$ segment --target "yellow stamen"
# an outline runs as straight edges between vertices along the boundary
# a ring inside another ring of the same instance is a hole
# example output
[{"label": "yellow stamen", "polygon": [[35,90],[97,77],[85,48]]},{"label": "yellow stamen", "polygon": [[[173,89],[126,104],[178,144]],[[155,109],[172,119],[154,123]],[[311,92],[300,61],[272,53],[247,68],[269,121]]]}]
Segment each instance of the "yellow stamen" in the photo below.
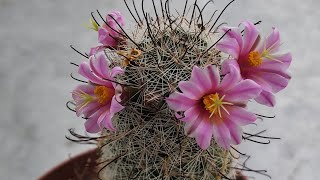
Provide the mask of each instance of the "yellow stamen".
[{"label": "yellow stamen", "polygon": [[79,96],[82,100],[83,101],[82,104],[77,105],[81,108],[78,109],[81,109],[88,105],[90,103],[94,100],[94,97],[82,91],[78,91],[80,92],[73,92],[74,95]]},{"label": "yellow stamen", "polygon": [[94,91],[94,93],[98,99],[98,102],[101,104],[105,103],[106,101],[111,99],[112,95],[111,97],[111,90],[108,88],[104,86],[97,86]]},{"label": "yellow stamen", "polygon": [[251,51],[249,54],[248,58],[248,62],[250,66],[252,66],[256,67],[261,65],[262,63],[262,57],[259,53],[258,51]]},{"label": "yellow stamen", "polygon": [[280,63],[284,63],[282,61],[278,60],[272,55],[271,56],[270,51],[272,51],[275,47],[276,43],[275,43],[267,49],[266,46],[266,40],[265,40],[263,52],[261,54],[262,57],[265,58],[272,60],[274,60]]},{"label": "yellow stamen", "polygon": [[223,100],[225,97],[225,95],[224,95],[220,98],[218,93],[216,93],[214,94],[207,95],[203,97],[203,104],[205,105],[205,109],[209,111],[211,114],[210,113],[210,118],[215,114],[219,113],[218,114],[220,118],[222,118],[221,107],[228,115],[229,113],[226,108],[225,105],[233,105],[232,103],[223,101]]}]

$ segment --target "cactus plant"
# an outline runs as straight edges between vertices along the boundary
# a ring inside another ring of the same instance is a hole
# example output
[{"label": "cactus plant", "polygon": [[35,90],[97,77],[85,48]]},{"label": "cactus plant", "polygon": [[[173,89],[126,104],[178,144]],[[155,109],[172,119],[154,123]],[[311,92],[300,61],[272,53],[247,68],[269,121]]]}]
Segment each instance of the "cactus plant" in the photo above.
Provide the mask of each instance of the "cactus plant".
[{"label": "cactus plant", "polygon": [[[220,14],[215,14],[209,19],[205,19],[202,11],[211,4],[211,0],[201,9],[195,0],[192,4],[185,0],[183,11],[173,15],[169,0],[152,1],[153,15],[144,10],[146,3],[142,0],[140,14],[134,0],[132,5],[124,1],[134,21],[135,28],[129,31],[125,29],[124,17],[117,11],[113,11],[104,18],[99,11],[92,13],[92,29],[98,32],[98,40],[102,45],[92,48],[88,55],[75,50],[88,59],[80,64],[73,64],[79,67],[79,74],[89,80],[80,85],[72,93],[74,101],[68,102],[68,107],[84,117],[86,130],[91,133],[100,133],[99,137],[87,137],[78,135],[71,131],[81,142],[85,141],[90,142],[95,141],[101,152],[99,158],[99,178],[123,180],[132,179],[207,179],[213,180],[243,178],[235,170],[255,171],[238,162],[236,157],[243,154],[234,147],[243,139],[260,143],[252,138],[278,139],[257,134],[242,133],[241,126],[252,123],[258,118],[267,117],[247,111],[246,107],[249,99],[268,106],[274,106],[273,94],[281,90],[268,79],[260,82],[253,76],[245,77],[247,67],[265,70],[264,66],[273,66],[273,62],[284,66],[291,63],[291,55],[281,56],[274,55],[279,43],[275,31],[261,44],[254,24],[246,21],[244,31],[239,28],[221,27],[224,23],[218,24],[221,15],[234,0],[228,3]],[[281,87],[284,88],[291,77],[285,73],[287,66],[273,73],[282,75]],[[242,63],[243,59],[248,60],[248,64]],[[266,104],[271,97],[272,103]],[[101,17],[100,24],[96,18]],[[251,52],[244,52],[247,48]],[[265,171],[256,171],[261,174]],[[75,107],[69,107],[72,103]]]}]

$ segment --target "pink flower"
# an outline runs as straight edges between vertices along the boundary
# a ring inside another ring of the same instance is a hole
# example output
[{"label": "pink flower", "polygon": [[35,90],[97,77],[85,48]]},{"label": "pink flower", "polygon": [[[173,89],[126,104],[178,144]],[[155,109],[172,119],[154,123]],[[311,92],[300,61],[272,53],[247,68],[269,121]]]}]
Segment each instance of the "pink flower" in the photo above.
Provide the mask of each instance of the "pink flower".
[{"label": "pink flower", "polygon": [[[118,11],[113,11],[106,16],[106,21],[108,24],[109,25],[103,24],[103,28],[107,29],[113,37],[114,36],[119,36],[119,34],[116,31],[121,32],[120,31],[122,30],[118,27],[118,23],[122,28],[125,25],[124,18],[120,12]],[[113,30],[117,30],[115,31]]]},{"label": "pink flower", "polygon": [[120,25],[121,27],[125,25],[124,19],[120,12],[118,11],[113,11],[107,15],[106,18],[105,23],[100,27],[95,27],[95,21],[91,20],[94,27],[94,28],[91,29],[96,29],[98,32],[98,40],[102,45],[95,47],[91,48],[89,54],[89,56],[98,54],[98,53],[102,52],[107,48],[117,48],[121,44],[125,44],[124,36],[123,38],[119,33],[123,32],[119,26]]},{"label": "pink flower", "polygon": [[112,118],[114,114],[120,111],[124,108],[119,102],[121,93],[121,86],[117,85],[118,84],[112,82],[117,75],[125,72],[119,67],[115,67],[110,70],[108,62],[105,56],[102,54],[96,57],[92,55],[89,59],[89,63],[85,62],[81,63],[79,67],[78,73],[90,81],[88,84],[82,85],[77,86],[75,90],[71,93],[76,104],[76,112],[77,116],[83,114],[86,119],[85,126],[87,132],[94,133],[100,132],[104,127],[112,131],[116,130],[112,123]]},{"label": "pink flower", "polygon": [[98,39],[99,43],[103,44],[103,46],[110,47],[116,47],[118,44],[118,39],[117,39],[118,37],[111,35],[111,34],[107,29],[100,27],[99,26],[98,33]]},{"label": "pink flower", "polygon": [[203,70],[196,66],[193,68],[190,80],[188,81],[181,81],[178,85],[182,93],[178,92],[174,92],[168,97],[166,101],[170,109],[179,112],[184,112],[182,117],[177,113],[176,114],[179,119],[185,123],[185,133],[191,137],[195,137],[198,144],[202,149],[207,149],[211,142],[212,135],[218,144],[228,150],[231,144],[239,144],[242,139],[242,131],[240,126],[250,124],[256,120],[256,116],[252,113],[248,112],[245,107],[249,99],[255,98],[261,91],[261,87],[251,80],[241,80],[239,71],[235,66],[230,65],[228,75],[227,73],[220,83],[220,77],[218,69],[214,65],[210,65],[203,69]]},{"label": "pink flower", "polygon": [[122,38],[119,32],[122,32],[118,25],[118,23],[121,27],[125,25],[123,16],[121,14],[119,11],[112,11],[112,12],[108,14],[106,18],[106,22],[107,24],[103,23],[105,24],[101,25],[103,26],[98,28],[98,41],[105,46],[112,47],[117,47],[117,46],[122,40]]},{"label": "pink flower", "polygon": [[224,32],[231,29],[222,40],[217,45],[218,49],[230,55],[233,59],[224,60],[222,67],[222,73],[224,74],[228,72],[228,64],[232,64],[239,67],[241,75],[243,79],[251,79],[260,85],[263,90],[259,96],[255,99],[258,103],[273,107],[275,104],[275,99],[274,94],[285,88],[288,84],[291,77],[287,70],[291,62],[292,58],[290,53],[281,54],[279,52],[281,44],[280,41],[280,37],[278,29],[274,28],[272,33],[263,41],[260,40],[260,35],[253,23],[246,21],[242,23],[245,26],[244,35],[241,35],[241,31],[239,27],[227,27],[223,28]]}]

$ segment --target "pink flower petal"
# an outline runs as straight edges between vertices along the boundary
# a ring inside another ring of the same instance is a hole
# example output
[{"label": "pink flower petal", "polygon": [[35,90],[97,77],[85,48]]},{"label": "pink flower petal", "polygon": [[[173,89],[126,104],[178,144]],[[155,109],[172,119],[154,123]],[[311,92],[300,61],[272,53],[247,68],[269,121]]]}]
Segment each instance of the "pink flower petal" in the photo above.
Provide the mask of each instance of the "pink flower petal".
[{"label": "pink flower petal", "polygon": [[121,67],[117,66],[113,68],[112,67],[111,73],[111,77],[114,78],[118,75],[121,74],[125,73],[124,72],[124,71]]},{"label": "pink flower petal", "polygon": [[197,118],[189,122],[186,122],[184,129],[185,133],[188,137],[196,137],[197,135],[197,129],[199,125],[200,125],[202,121],[205,121],[205,116],[202,112]]},{"label": "pink flower petal", "polygon": [[88,84],[80,84],[82,85],[78,85],[74,90],[73,89],[72,96],[75,101],[81,100],[81,96],[80,98],[79,93],[81,94],[84,93],[88,94],[92,96],[94,95],[94,92],[95,86]]},{"label": "pink flower petal", "polygon": [[260,85],[261,89],[264,90],[268,91],[272,91],[272,89],[271,85],[266,82],[262,77],[260,77],[258,73],[260,72],[255,72],[255,74],[253,70],[252,73],[246,75],[248,76],[245,78],[249,79],[253,80],[253,81],[259,85]]},{"label": "pink flower petal", "polygon": [[227,117],[229,120],[238,125],[241,126],[247,125],[252,123],[256,121],[257,117],[253,113],[249,112],[245,109],[241,107],[233,106],[228,106],[228,110],[229,114]]},{"label": "pink flower petal", "polygon": [[113,83],[114,87],[115,87],[115,95],[114,96],[117,102],[122,102],[122,98],[121,98],[123,90],[121,85],[114,85],[116,83]]},{"label": "pink flower petal", "polygon": [[87,105],[82,107],[80,102],[80,106],[77,106],[75,110],[76,110],[76,115],[79,116],[82,114],[85,116],[83,117],[89,117],[96,112],[99,108],[100,106],[101,108],[101,104],[95,101],[93,102],[92,102],[88,104]]},{"label": "pink flower petal", "polygon": [[178,85],[181,90],[185,96],[189,97],[191,99],[197,100],[201,98],[206,92],[202,91],[204,90],[200,88],[195,83],[188,81],[180,81]]},{"label": "pink flower petal", "polygon": [[80,64],[78,71],[79,74],[86,78],[90,81],[96,84],[103,85],[109,87],[111,86],[112,88],[112,84],[108,81],[103,80],[99,78],[94,74],[93,73],[90,68],[88,64],[85,62],[84,62]]},{"label": "pink flower petal", "polygon": [[89,56],[90,56],[102,53],[104,50],[105,49],[107,48],[104,46],[96,46],[98,47],[94,47],[90,49]]},{"label": "pink flower petal", "polygon": [[[215,123],[213,127],[213,135],[218,145],[224,148],[225,149],[229,149],[230,147],[231,140],[231,136],[229,130],[226,125],[222,122],[217,122],[219,123]],[[223,120],[218,120],[221,121]]]},{"label": "pink flower petal", "polygon": [[278,49],[280,45],[280,34],[277,28],[272,28],[273,30],[271,34],[266,38],[265,42],[261,43],[261,44],[258,49],[259,52],[262,52],[264,49],[269,50],[270,53],[272,53],[278,50]]},{"label": "pink flower petal", "polygon": [[292,60],[292,56],[291,53],[285,53],[287,54],[276,55],[272,55],[273,59],[265,59],[260,67],[262,68],[279,69],[286,70],[290,65]]},{"label": "pink flower petal", "polygon": [[286,87],[287,87],[288,83],[290,79],[291,78],[286,78],[278,74],[274,73],[271,73],[261,72],[256,75],[259,76],[265,81],[265,82],[269,84],[272,89],[273,94],[278,92]]},{"label": "pink flower petal", "polygon": [[259,33],[254,24],[248,21],[244,21],[242,24],[245,26],[243,40],[243,46],[241,51],[241,55],[244,56],[248,54],[256,43],[257,40],[259,36]]},{"label": "pink flower petal", "polygon": [[219,42],[216,46],[217,49],[223,52],[228,54],[234,58],[238,59],[240,53],[240,49],[241,50],[239,45],[236,39],[230,38],[225,38]]},{"label": "pink flower petal", "polygon": [[[106,28],[110,34],[111,35],[114,37],[118,37],[120,32],[120,31],[116,22],[113,20],[109,20],[111,21],[108,21],[108,26],[106,26]],[[109,18],[111,19],[111,17]]]},{"label": "pink flower petal", "polygon": [[191,122],[197,119],[198,119],[198,118],[200,114],[201,112],[202,114],[203,108],[203,107],[199,105],[195,105],[184,112],[184,117],[179,119],[182,121],[187,122]]},{"label": "pink flower petal", "polygon": [[101,131],[100,125],[99,127],[97,122],[98,118],[99,117],[92,117],[88,119],[87,119],[85,123],[85,128],[87,132],[92,133],[97,133]]},{"label": "pink flower petal", "polygon": [[223,61],[222,64],[221,71],[223,76],[224,75],[225,75],[230,72],[230,65],[232,65],[238,69],[240,71],[239,65],[237,61],[238,60],[231,59],[227,59]]},{"label": "pink flower petal", "polygon": [[236,103],[237,102],[246,102],[250,99],[252,99],[258,96],[262,90],[260,86],[252,80],[246,79],[247,80],[243,80],[235,85],[235,86],[225,92],[225,101],[230,102]]},{"label": "pink flower petal", "polygon": [[76,109],[75,107],[76,113],[76,115],[79,116],[82,114],[86,117],[88,117],[92,115],[101,105],[95,101],[90,102],[84,106],[83,105],[87,102],[83,102],[85,101],[81,95],[81,94],[85,93],[89,95],[94,97],[95,96],[94,93],[95,86],[89,84],[86,84],[82,85],[78,85],[74,91],[72,92],[72,96],[76,104]]},{"label": "pink flower petal", "polygon": [[210,82],[210,87],[209,91],[211,91],[217,88],[217,87],[220,82],[220,74],[218,69],[219,68],[213,65],[209,65],[205,67],[204,70],[203,70],[206,75],[210,80],[211,84]]},{"label": "pink flower petal", "polygon": [[233,64],[237,62],[234,60],[228,60],[227,62],[226,60],[223,66],[225,72],[228,72],[224,77],[221,82],[219,88],[220,89],[223,91],[227,91],[228,90],[237,84],[241,79],[240,71],[238,65],[234,66],[236,65]]},{"label": "pink flower petal", "polygon": [[110,113],[113,114],[114,114],[120,111],[125,107],[123,106],[117,101],[115,95],[112,99],[111,105],[110,108]]},{"label": "pink flower petal", "polygon": [[206,76],[206,75],[203,71],[203,70],[196,66],[194,66],[192,72],[190,81],[196,84],[197,84],[197,85],[203,92],[207,92],[210,88],[211,86],[211,82],[208,76]]},{"label": "pink flower petal", "polygon": [[109,64],[107,60],[106,59],[105,55],[101,54],[96,57],[92,56],[89,59],[89,61],[90,67],[95,74],[102,79],[108,79],[110,76],[109,68]]},{"label": "pink flower petal", "polygon": [[273,27],[272,30],[273,30],[271,34],[267,37],[266,42],[266,49],[267,49],[277,46],[276,44],[280,44],[280,34],[277,28]]},{"label": "pink flower petal", "polygon": [[237,145],[241,143],[242,139],[242,132],[243,134],[241,127],[231,121],[227,119],[224,119],[224,122],[228,129],[229,129],[231,138],[231,144]]},{"label": "pink flower petal", "polygon": [[100,132],[102,128],[100,126],[98,122],[99,117],[106,111],[106,108],[104,107],[102,107],[96,111],[93,115],[86,120],[85,124],[85,128],[87,132],[91,133],[95,133]]},{"label": "pink flower petal", "polygon": [[107,111],[102,114],[101,115],[98,120],[98,124],[99,124],[101,128],[105,128],[104,127],[111,131],[115,131],[116,130],[113,125],[112,122],[112,120],[113,114],[112,114],[108,111]]},{"label": "pink flower petal", "polygon": [[215,89],[219,82],[220,76],[219,78],[219,73],[217,67],[213,66],[214,65],[210,65],[201,70],[199,67],[195,66],[193,68],[191,76],[190,81],[191,82],[195,83],[201,90],[203,92],[208,92],[213,90],[214,89]]},{"label": "pink flower petal", "polygon": [[197,132],[195,137],[196,137],[197,144],[199,145],[201,149],[205,150],[206,149],[210,146],[213,133],[213,126],[209,119],[208,118],[203,120],[202,120],[198,127],[197,128]]},{"label": "pink flower petal", "polygon": [[[117,86],[119,86],[119,83],[115,83],[118,81],[114,81],[113,83],[111,80],[114,80],[117,75],[122,74],[125,72],[121,67],[117,66],[113,68],[112,67],[111,73],[111,77],[105,80],[109,80],[111,82],[112,82],[112,84],[115,89],[116,89]],[[122,93],[122,88],[121,91]]]},{"label": "pink flower petal", "polygon": [[99,27],[98,32],[98,41],[105,46],[114,47],[116,47],[118,43],[117,42],[114,38],[116,37],[111,37],[111,35],[108,31],[108,30],[101,27]]},{"label": "pink flower petal", "polygon": [[[275,74],[281,76],[283,78],[291,80],[289,79],[291,79],[291,75],[289,71],[280,70],[268,69],[261,69],[263,68],[260,69],[252,72],[249,77],[251,76],[252,77],[257,76],[261,73],[262,74]],[[261,77],[256,77],[259,78]]]},{"label": "pink flower petal", "polygon": [[118,11],[113,11],[107,15],[106,20],[108,24],[109,25],[105,25],[105,28],[109,31],[112,36],[117,37],[119,36],[120,28],[117,26],[121,25],[119,26],[124,26],[125,24],[124,19],[120,12]]},{"label": "pink flower petal", "polygon": [[115,19],[116,19],[117,22],[122,26],[126,25],[125,24],[124,18],[121,13],[122,12],[114,10],[110,13],[109,14],[106,18],[108,22],[109,21],[114,21],[109,15],[110,15]]},{"label": "pink flower petal", "polygon": [[276,102],[275,97],[272,93],[267,91],[263,90],[258,97],[255,98],[255,101],[259,103],[270,107],[274,107]]},{"label": "pink flower petal", "polygon": [[193,100],[187,97],[183,94],[178,92],[174,92],[166,99],[167,105],[168,103],[169,108],[175,111],[185,111],[195,105],[198,102],[195,100]]},{"label": "pink flower petal", "polygon": [[240,31],[239,27],[223,27],[222,29],[224,33],[228,31],[230,29],[232,30],[230,31],[226,34],[227,39],[228,38],[231,38],[236,39],[237,42],[240,49],[240,51],[243,44],[242,36],[241,33],[241,29]]}]

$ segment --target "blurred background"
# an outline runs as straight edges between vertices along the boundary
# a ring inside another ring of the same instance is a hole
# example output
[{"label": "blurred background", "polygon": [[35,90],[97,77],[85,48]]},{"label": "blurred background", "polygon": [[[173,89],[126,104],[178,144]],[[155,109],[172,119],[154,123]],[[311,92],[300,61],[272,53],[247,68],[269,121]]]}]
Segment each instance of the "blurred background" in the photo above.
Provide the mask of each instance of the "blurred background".
[{"label": "blurred background", "polygon": [[[119,10],[125,14],[129,25],[133,22],[122,1],[108,0],[30,0],[26,1],[18,0],[0,0],[0,134],[0,179],[24,180],[29,179],[35,179],[62,161],[92,147],[87,145],[80,145],[69,142],[65,137],[68,133],[68,128],[76,128],[77,132],[84,133],[83,125],[84,121],[66,108],[65,104],[71,97],[71,91],[78,83],[69,78],[70,72],[76,72],[76,68],[68,63],[71,61],[79,63],[84,59],[69,48],[71,44],[85,52],[91,47],[97,45],[97,36],[95,32],[84,27],[89,22],[90,12],[98,9],[105,14],[109,11],[115,9]],[[292,52],[294,59],[290,68],[293,77],[288,87],[282,92],[277,94],[277,106],[273,109],[257,107],[257,111],[266,115],[276,115],[276,119],[267,119],[259,123],[259,127],[247,127],[248,131],[253,133],[259,130],[268,129],[266,135],[281,137],[281,141],[274,141],[268,145],[263,145],[244,142],[241,146],[241,151],[252,155],[248,165],[257,169],[267,169],[273,180],[314,180],[319,179],[318,170],[320,166],[320,121],[317,115],[320,85],[319,60],[320,25],[319,21],[320,15],[320,1],[312,0],[301,1],[297,0],[238,0],[230,7],[222,17],[220,22],[225,21],[236,27],[242,20],[263,21],[259,28],[264,33],[271,33],[271,26],[279,27],[282,36],[283,48]],[[210,5],[204,14],[209,17],[216,8],[221,10],[228,1],[215,0],[215,4]],[[184,0],[170,0],[178,10],[183,8]],[[198,4],[202,7],[208,0],[198,0]],[[256,179],[268,179],[267,177],[256,175]]]}]

